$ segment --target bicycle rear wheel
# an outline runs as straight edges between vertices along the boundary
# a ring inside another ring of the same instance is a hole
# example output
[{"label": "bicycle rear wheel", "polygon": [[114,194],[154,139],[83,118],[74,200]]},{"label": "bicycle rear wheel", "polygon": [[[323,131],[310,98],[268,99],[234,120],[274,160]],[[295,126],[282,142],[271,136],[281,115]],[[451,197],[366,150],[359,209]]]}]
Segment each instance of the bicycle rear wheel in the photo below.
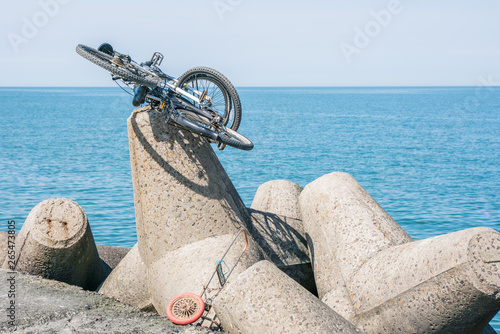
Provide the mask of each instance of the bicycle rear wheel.
[{"label": "bicycle rear wheel", "polygon": [[131,81],[136,83],[139,85],[145,85],[153,88],[157,86],[161,79],[157,76],[146,71],[137,66],[133,66],[129,64],[118,65],[119,62],[112,62],[117,58],[113,56],[84,45],[79,44],[76,48],[77,53],[86,59],[127,81]]},{"label": "bicycle rear wheel", "polygon": [[[180,76],[176,85],[180,88],[192,93],[190,90],[197,91],[196,95],[200,95],[206,89],[208,98],[203,103],[217,113],[223,120],[223,124],[236,131],[240,125],[242,112],[241,103],[237,91],[228,79],[218,71],[207,67],[196,67],[190,69]],[[194,101],[189,101],[198,107],[204,107]]]}]

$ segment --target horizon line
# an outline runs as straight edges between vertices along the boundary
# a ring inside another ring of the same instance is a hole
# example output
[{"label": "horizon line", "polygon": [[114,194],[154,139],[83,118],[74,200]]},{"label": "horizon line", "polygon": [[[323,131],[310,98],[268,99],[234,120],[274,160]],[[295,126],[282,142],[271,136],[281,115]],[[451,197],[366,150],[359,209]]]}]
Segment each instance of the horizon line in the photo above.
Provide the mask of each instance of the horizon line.
[{"label": "horizon line", "polygon": [[[390,85],[386,86],[234,86],[237,88],[466,88],[487,87],[500,88],[500,85],[435,85],[415,86],[401,85]],[[120,87],[109,85],[111,86],[4,86],[0,85],[0,89],[3,88],[118,88]]]}]

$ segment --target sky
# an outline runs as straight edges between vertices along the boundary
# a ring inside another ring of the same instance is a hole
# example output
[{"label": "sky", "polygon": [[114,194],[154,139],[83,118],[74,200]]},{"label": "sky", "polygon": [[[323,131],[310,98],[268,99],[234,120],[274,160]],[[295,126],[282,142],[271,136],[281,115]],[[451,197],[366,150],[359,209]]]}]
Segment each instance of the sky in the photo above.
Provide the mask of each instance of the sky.
[{"label": "sky", "polygon": [[78,43],[96,47],[107,41],[118,51],[129,54],[137,61],[148,60],[155,51],[163,52],[165,58],[161,69],[176,78],[193,66],[206,66],[214,68],[225,74],[237,87],[254,86],[465,86],[500,85],[500,0],[371,0],[367,1],[339,0],[185,0],[181,1],[161,0],[33,0],[4,1],[0,15],[0,86],[114,86],[106,72],[76,54],[75,48]]}]

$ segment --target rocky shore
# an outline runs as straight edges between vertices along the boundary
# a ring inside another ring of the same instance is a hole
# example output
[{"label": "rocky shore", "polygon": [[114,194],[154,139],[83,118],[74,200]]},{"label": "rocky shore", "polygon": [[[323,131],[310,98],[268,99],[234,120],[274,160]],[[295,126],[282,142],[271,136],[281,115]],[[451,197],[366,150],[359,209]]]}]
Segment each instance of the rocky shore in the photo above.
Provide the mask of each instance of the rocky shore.
[{"label": "rocky shore", "polygon": [[[94,292],[85,291],[78,287],[57,281],[44,279],[30,275],[18,273],[13,274],[8,270],[0,269],[0,281],[5,282],[14,276],[16,293],[15,300],[15,327],[10,326],[4,314],[0,323],[0,333],[86,333],[90,334],[99,333],[105,334],[112,333],[142,333],[146,334],[169,333],[208,333],[213,332],[205,328],[190,326],[178,326],[173,324],[165,317],[161,317],[155,312],[146,312],[134,307],[119,302]],[[0,296],[0,306],[8,305],[10,301],[4,292]]]}]

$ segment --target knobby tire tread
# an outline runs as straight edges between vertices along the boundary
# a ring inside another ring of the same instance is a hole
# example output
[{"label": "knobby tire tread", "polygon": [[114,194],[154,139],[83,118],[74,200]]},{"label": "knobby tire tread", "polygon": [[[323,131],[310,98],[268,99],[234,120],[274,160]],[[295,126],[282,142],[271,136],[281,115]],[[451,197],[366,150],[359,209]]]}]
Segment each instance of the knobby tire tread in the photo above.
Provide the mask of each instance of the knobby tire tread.
[{"label": "knobby tire tread", "polygon": [[80,55],[86,59],[99,66],[116,75],[117,75],[126,80],[135,82],[141,85],[145,85],[151,87],[156,87],[159,81],[159,78],[152,78],[152,76],[149,78],[135,74],[129,70],[116,66],[94,54],[102,54],[106,58],[111,56],[90,47],[81,44],[76,47],[76,52]]},{"label": "knobby tire tread", "polygon": [[241,122],[242,112],[242,108],[240,99],[238,94],[235,88],[231,82],[221,73],[211,68],[202,66],[198,66],[188,70],[184,73],[178,78],[177,87],[181,87],[184,82],[191,76],[197,73],[211,75],[221,82],[223,84],[229,95],[233,104],[234,118],[233,122],[230,127],[235,131],[238,129]]}]

